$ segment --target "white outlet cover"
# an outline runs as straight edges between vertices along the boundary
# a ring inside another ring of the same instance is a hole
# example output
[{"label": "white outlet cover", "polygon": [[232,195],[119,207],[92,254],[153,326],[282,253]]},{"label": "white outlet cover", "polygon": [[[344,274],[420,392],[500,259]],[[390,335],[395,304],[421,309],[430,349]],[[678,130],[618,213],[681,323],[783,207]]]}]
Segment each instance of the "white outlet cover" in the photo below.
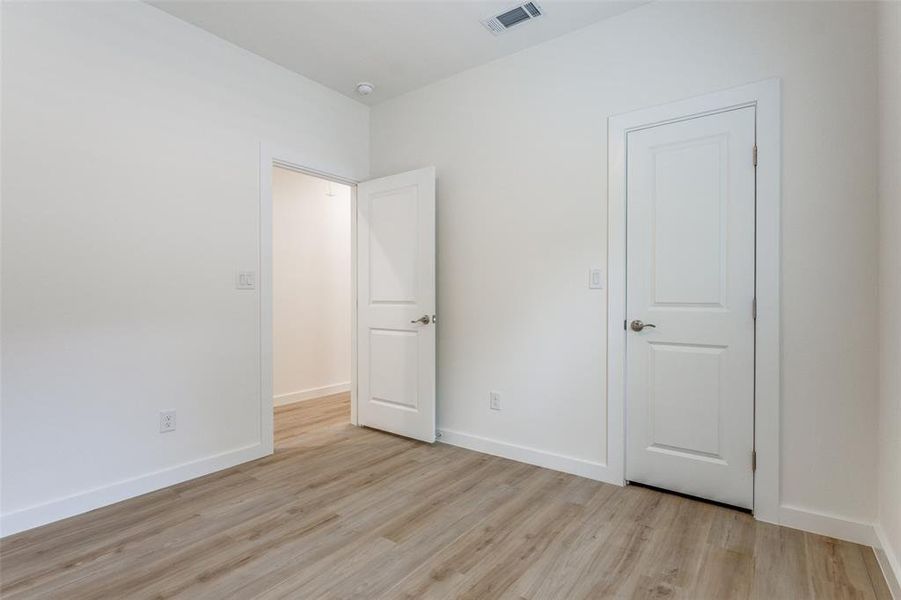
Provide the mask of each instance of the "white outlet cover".
[{"label": "white outlet cover", "polygon": [[604,284],[603,270],[595,268],[589,270],[589,289],[603,289]]},{"label": "white outlet cover", "polygon": [[497,411],[501,410],[501,396],[499,392],[494,391],[489,393],[489,406],[491,410],[495,410]]},{"label": "white outlet cover", "polygon": [[168,410],[159,412],[160,429],[160,433],[172,432],[176,430],[176,410]]}]

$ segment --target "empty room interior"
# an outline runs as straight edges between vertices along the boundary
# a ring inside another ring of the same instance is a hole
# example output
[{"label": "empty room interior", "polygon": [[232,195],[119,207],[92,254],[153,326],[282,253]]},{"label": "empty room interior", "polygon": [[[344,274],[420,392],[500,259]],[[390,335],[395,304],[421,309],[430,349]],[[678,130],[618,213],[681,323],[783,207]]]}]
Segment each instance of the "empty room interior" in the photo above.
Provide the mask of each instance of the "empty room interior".
[{"label": "empty room interior", "polygon": [[901,599],[901,1],[493,0],[0,0],[0,597],[12,599],[675,598],[690,600]]}]

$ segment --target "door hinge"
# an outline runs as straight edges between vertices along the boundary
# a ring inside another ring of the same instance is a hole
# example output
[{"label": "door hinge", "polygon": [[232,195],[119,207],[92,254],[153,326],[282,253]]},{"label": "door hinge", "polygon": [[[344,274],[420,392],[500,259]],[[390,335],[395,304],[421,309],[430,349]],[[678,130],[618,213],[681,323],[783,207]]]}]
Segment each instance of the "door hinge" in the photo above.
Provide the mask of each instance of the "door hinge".
[{"label": "door hinge", "polygon": [[627,320],[624,320],[623,322],[623,326],[624,330],[627,330],[628,328],[627,324]]},{"label": "door hinge", "polygon": [[756,295],[753,299],[752,304],[752,317],[756,322],[758,313],[757,308],[757,300]]},{"label": "door hinge", "polygon": [[753,165],[756,167],[758,164],[758,146],[754,143],[753,150]]},{"label": "door hinge", "polygon": [[756,450],[752,450],[751,456],[751,460],[752,472],[756,472],[757,464],[757,459]]}]

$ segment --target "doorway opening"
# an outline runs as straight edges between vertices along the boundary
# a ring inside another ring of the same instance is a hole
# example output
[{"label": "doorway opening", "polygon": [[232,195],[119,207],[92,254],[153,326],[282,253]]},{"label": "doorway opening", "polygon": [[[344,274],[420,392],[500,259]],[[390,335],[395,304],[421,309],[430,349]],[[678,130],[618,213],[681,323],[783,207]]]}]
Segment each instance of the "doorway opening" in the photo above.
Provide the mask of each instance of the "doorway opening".
[{"label": "doorway opening", "polygon": [[[436,348],[435,171],[433,166],[361,182],[331,170],[303,166],[317,163],[304,154],[260,144],[260,253],[259,257],[260,321],[260,442],[267,455],[288,444],[299,446],[314,442],[323,425],[330,434],[343,435],[339,428],[353,425],[386,431],[431,443],[436,439],[435,353]],[[330,277],[283,298],[276,297],[309,267],[311,257],[322,254],[328,228],[316,217],[308,214],[309,229],[292,227],[298,220],[282,217],[281,190],[312,187],[312,197],[334,212],[334,230],[345,241],[333,252],[347,257],[342,265],[325,270]],[[308,361],[321,360],[328,351],[347,358],[349,345],[349,357],[318,382],[299,383],[298,375],[307,376],[306,367],[290,356],[306,353]],[[295,414],[294,425],[288,424],[285,405],[306,403],[320,397],[323,401],[320,414],[311,403],[299,407],[306,415]],[[310,296],[344,280],[344,292],[309,304]],[[344,331],[327,344],[311,332],[315,326]],[[306,333],[297,335],[297,321],[309,317]],[[291,350],[291,344],[304,344],[305,351]],[[275,256],[290,247],[292,255]],[[288,264],[290,277],[283,274],[283,266]],[[305,439],[289,441],[296,433]]]},{"label": "doorway opening", "polygon": [[271,168],[272,226],[272,379],[274,447],[276,452],[304,444],[311,435],[351,426],[353,299],[352,238],[353,186],[274,164]]}]

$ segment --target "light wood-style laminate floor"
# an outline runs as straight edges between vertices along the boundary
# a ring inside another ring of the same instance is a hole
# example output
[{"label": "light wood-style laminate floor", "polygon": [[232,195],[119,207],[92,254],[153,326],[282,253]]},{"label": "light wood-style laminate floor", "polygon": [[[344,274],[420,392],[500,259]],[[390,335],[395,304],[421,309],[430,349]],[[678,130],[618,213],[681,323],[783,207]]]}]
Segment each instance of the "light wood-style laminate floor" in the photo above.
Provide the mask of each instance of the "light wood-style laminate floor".
[{"label": "light wood-style laminate floor", "polygon": [[0,592],[4,598],[116,599],[133,598],[281,598],[304,599],[327,598],[658,598],[717,599],[890,598],[870,548],[758,522],[738,511],[634,486],[621,488],[440,444],[432,446],[347,424],[350,404],[346,394],[279,408],[276,412],[277,451],[273,456],[14,536],[0,541]]}]

